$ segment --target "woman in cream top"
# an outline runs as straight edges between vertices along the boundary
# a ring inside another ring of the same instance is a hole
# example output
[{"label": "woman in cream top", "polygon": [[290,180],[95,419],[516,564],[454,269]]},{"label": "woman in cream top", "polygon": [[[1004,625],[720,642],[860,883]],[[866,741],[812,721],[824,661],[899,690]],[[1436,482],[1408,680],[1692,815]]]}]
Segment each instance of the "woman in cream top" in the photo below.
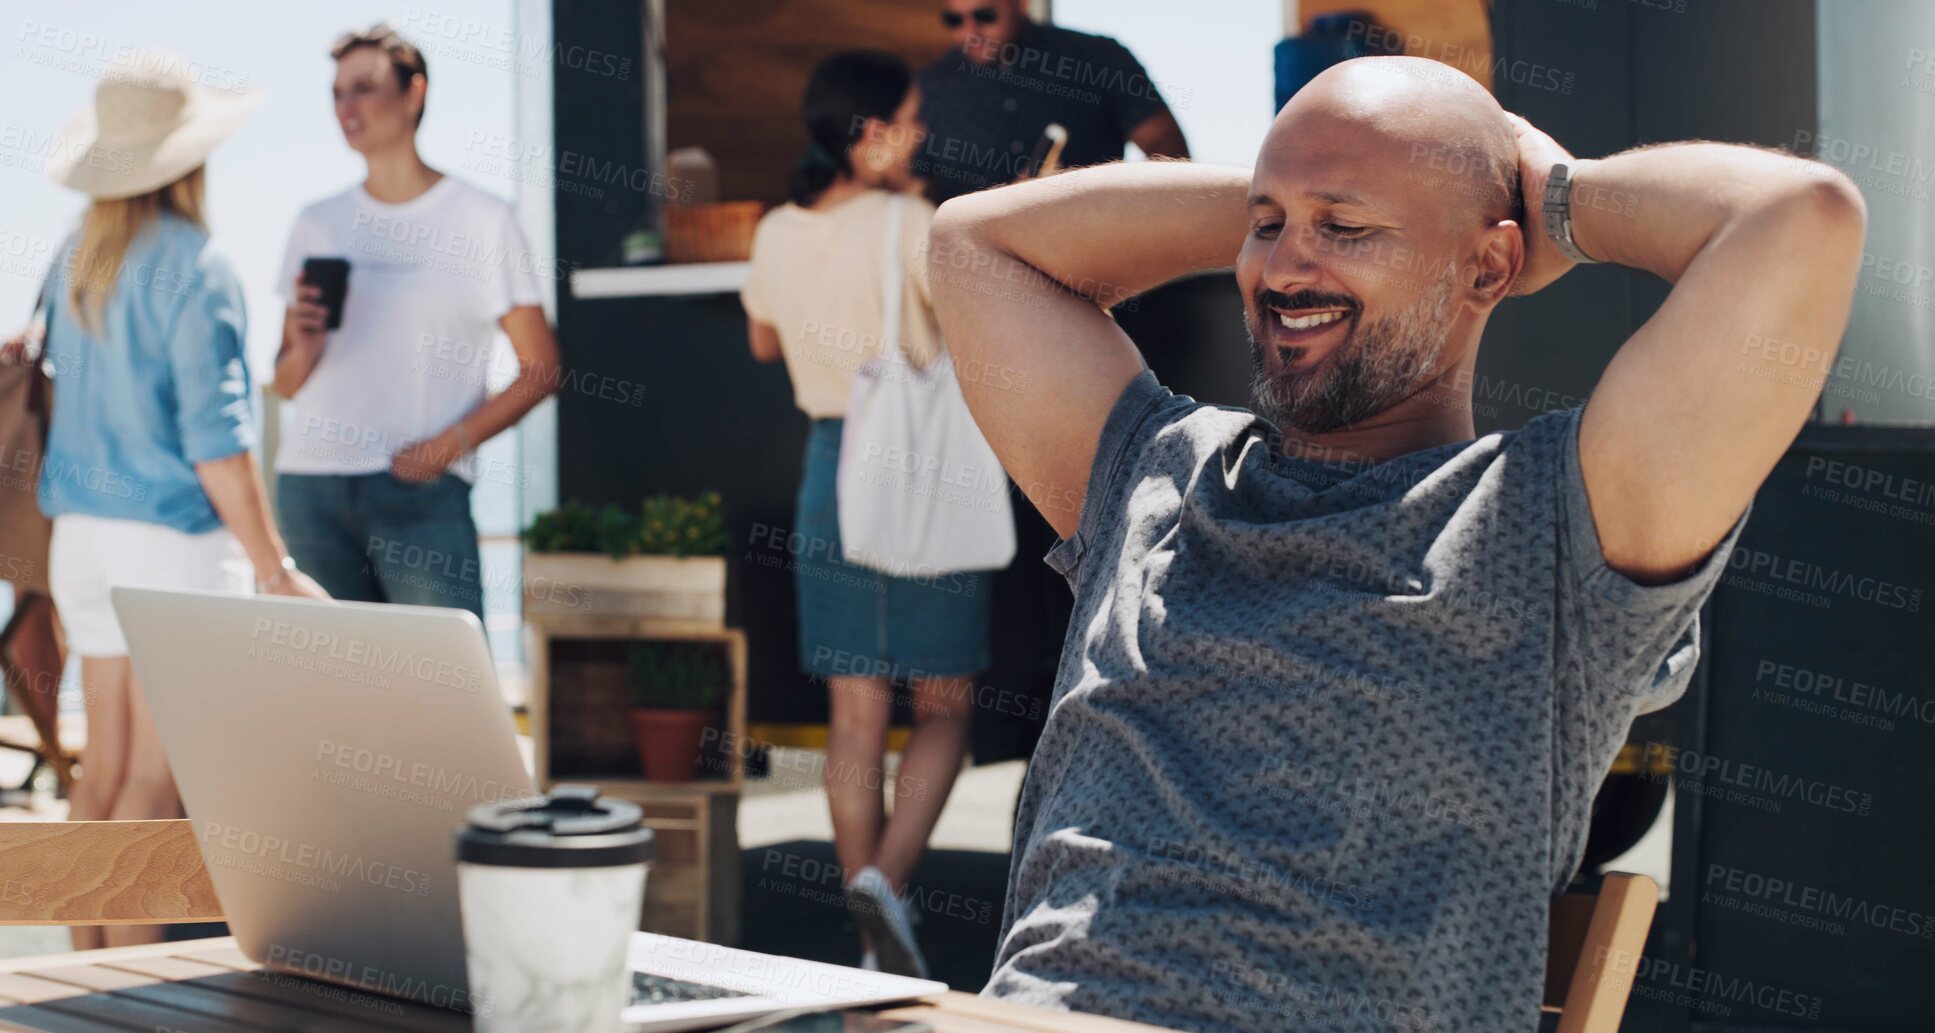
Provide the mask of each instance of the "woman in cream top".
[{"label": "woman in cream top", "polygon": [[768,213],[756,229],[751,273],[741,295],[757,341],[762,326],[772,329],[793,385],[797,406],[812,419],[844,417],[853,374],[869,359],[880,353],[883,334],[883,264],[891,259],[903,263],[900,343],[913,363],[923,367],[939,354],[940,338],[926,285],[926,242],[935,207],[919,196],[903,195],[900,255],[888,257],[882,248],[892,193],[886,189],[863,189],[824,208],[790,203]]},{"label": "woman in cream top", "polygon": [[[928,295],[926,240],[935,209],[907,192],[912,158],[924,133],[918,121],[918,94],[905,63],[886,54],[853,52],[834,55],[817,66],[806,91],[803,112],[811,143],[793,179],[792,202],[766,215],[755,233],[751,272],[742,294],[753,354],[763,362],[785,361],[799,406],[811,419],[794,527],[778,544],[795,575],[801,667],[828,688],[830,705],[826,789],[848,900],[863,939],[862,964],[908,975],[927,975],[904,896],[966,751],[975,674],[989,667],[990,576],[980,573],[900,578],[842,561],[835,478],[850,387],[856,371],[881,351],[886,262],[903,264],[900,339],[910,361],[925,366],[942,347]],[[915,724],[895,779],[884,778],[884,749],[897,684],[907,686]],[[901,207],[901,230],[891,248],[887,239],[891,206]],[[884,808],[882,787],[896,796],[890,819]]]}]

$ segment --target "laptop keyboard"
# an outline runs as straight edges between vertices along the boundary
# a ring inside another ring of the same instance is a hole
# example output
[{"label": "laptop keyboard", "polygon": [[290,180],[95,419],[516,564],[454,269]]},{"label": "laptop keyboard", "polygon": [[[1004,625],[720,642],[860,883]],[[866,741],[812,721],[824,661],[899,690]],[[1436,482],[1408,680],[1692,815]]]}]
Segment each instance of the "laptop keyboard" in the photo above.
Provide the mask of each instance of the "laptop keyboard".
[{"label": "laptop keyboard", "polygon": [[631,1005],[664,1004],[746,997],[753,995],[712,985],[678,980],[638,971],[633,971]]}]

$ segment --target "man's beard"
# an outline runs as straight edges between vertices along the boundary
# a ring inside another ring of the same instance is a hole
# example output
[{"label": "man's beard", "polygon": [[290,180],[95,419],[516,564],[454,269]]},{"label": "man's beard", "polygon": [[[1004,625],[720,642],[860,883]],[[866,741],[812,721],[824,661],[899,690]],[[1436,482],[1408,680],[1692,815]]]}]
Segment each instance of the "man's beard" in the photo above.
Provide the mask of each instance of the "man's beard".
[{"label": "man's beard", "polygon": [[1455,267],[1448,267],[1445,274],[1411,305],[1391,317],[1359,321],[1333,353],[1307,373],[1273,377],[1266,367],[1264,349],[1273,347],[1257,319],[1274,318],[1260,301],[1253,300],[1245,315],[1253,349],[1252,411],[1284,430],[1312,434],[1329,432],[1354,424],[1383,411],[1411,396],[1432,374],[1445,342],[1456,277]]}]

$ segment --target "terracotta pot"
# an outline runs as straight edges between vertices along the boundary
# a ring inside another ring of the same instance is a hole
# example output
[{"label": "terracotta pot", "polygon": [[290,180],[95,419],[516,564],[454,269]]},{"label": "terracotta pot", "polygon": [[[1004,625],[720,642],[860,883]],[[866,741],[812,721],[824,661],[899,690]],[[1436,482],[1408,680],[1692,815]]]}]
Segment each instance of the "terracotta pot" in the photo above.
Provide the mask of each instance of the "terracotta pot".
[{"label": "terracotta pot", "polygon": [[711,721],[712,712],[708,710],[632,708],[629,712],[633,726],[644,776],[648,781],[685,782],[694,778],[701,752],[703,731]]}]

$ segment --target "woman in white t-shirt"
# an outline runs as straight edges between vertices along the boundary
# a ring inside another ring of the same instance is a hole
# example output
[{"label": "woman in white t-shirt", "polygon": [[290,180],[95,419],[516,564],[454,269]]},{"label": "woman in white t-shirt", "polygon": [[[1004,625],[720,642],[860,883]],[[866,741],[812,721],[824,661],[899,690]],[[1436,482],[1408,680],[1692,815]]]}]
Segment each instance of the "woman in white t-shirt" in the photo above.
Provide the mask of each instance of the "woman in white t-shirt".
[{"label": "woman in white t-shirt", "polygon": [[[982,571],[928,578],[895,577],[841,561],[835,475],[854,372],[881,351],[887,262],[903,265],[900,340],[912,362],[923,367],[939,354],[941,343],[928,292],[924,246],[935,208],[920,197],[903,197],[900,239],[886,247],[891,200],[911,186],[913,157],[922,142],[918,92],[901,60],[882,53],[850,52],[830,56],[815,69],[805,93],[803,113],[811,145],[793,179],[792,202],[765,215],[755,234],[749,276],[741,295],[755,358],[786,363],[798,407],[812,419],[790,542],[800,543],[788,559],[795,573],[801,669],[828,686],[830,709],[826,789],[849,905],[866,941],[862,964],[912,976],[928,974],[912,930],[906,889],[966,753],[975,675],[989,666],[991,576]],[[896,681],[909,685],[914,726],[895,779],[881,778]],[[896,798],[891,816],[883,811],[883,782]]]},{"label": "woman in white t-shirt", "polygon": [[[291,233],[281,277],[289,307],[274,376],[275,391],[287,400],[277,458],[279,514],[294,560],[337,598],[466,608],[482,617],[482,578],[468,492],[479,475],[474,449],[513,424],[554,389],[558,360],[556,342],[541,307],[538,267],[505,201],[426,166],[414,143],[427,96],[427,66],[419,50],[385,24],[336,42],[335,112],[346,141],[367,163],[365,182],[304,208]],[[350,271],[339,328],[328,330],[321,288],[301,279],[308,258],[346,258]],[[493,340],[500,330],[508,336],[519,365],[516,380],[494,396],[485,391]]]}]

